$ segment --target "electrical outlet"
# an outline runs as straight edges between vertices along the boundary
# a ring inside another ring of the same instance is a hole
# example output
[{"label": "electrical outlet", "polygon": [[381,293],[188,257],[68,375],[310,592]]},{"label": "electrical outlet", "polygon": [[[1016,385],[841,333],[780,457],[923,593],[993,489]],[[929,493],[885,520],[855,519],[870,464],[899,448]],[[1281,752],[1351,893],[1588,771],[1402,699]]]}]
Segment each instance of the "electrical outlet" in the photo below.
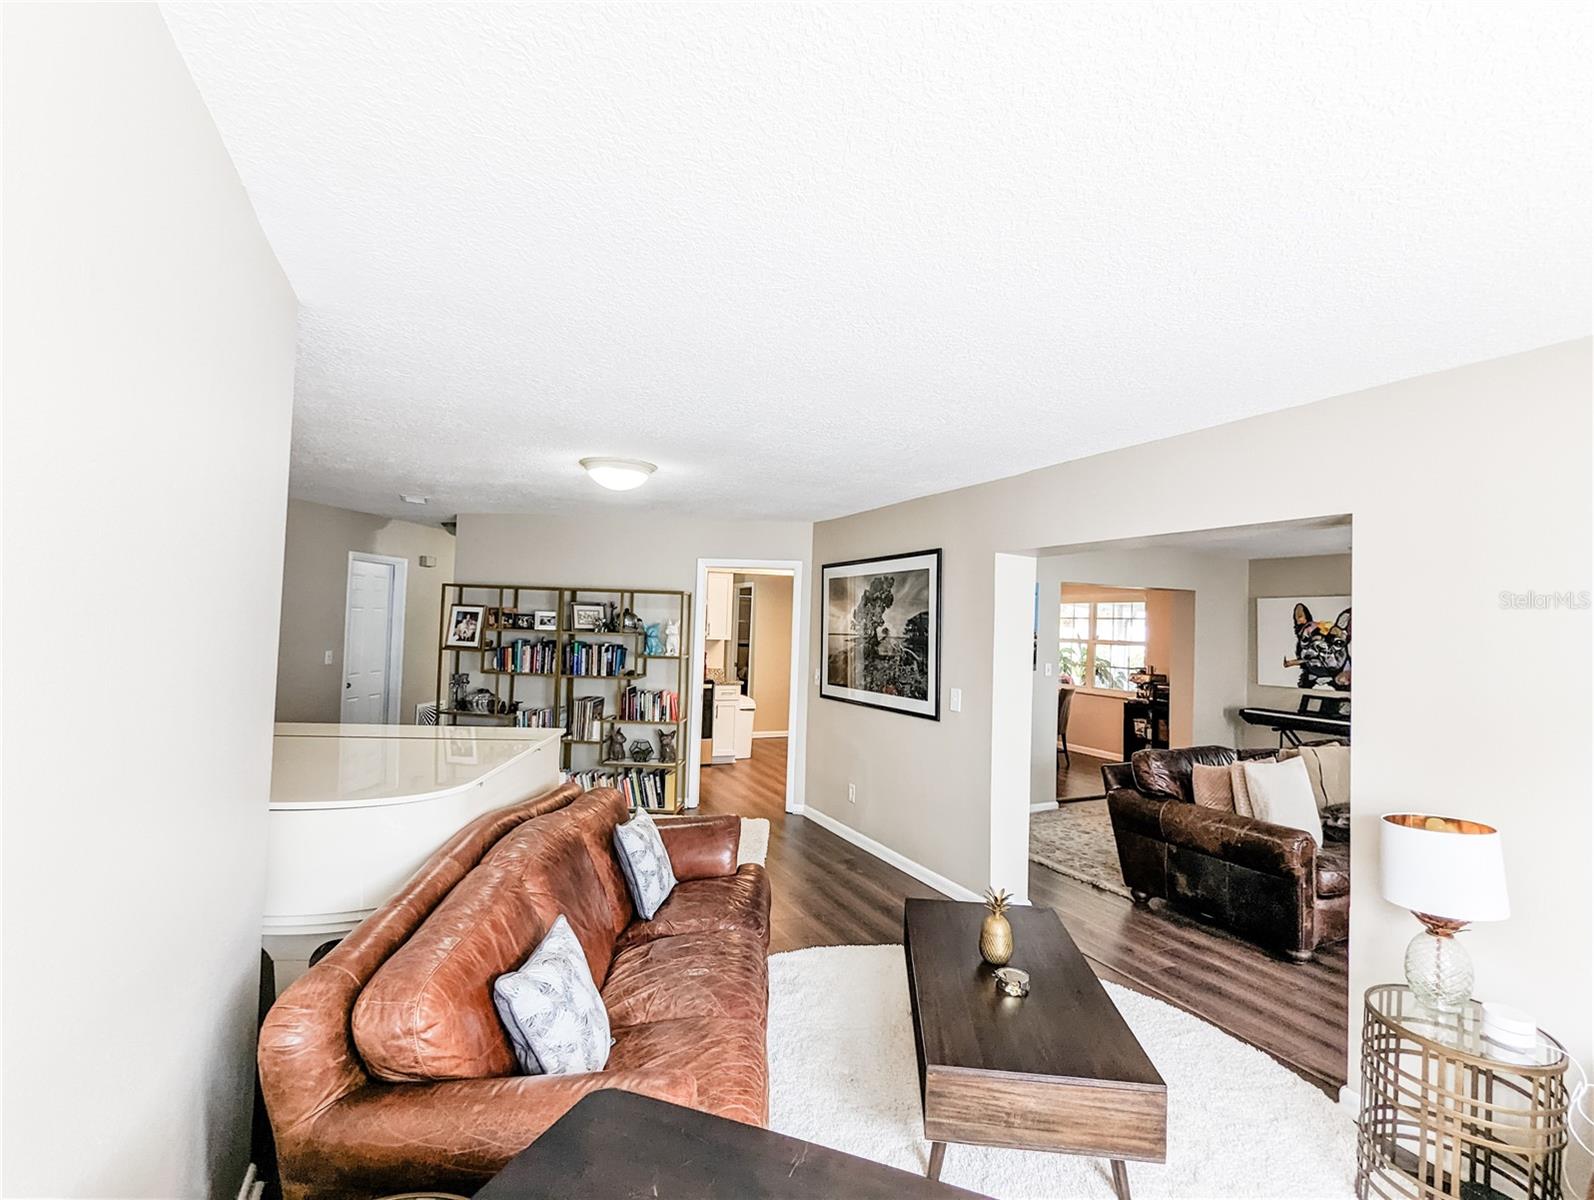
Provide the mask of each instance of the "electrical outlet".
[{"label": "electrical outlet", "polygon": [[856,804],[856,784],[849,782],[848,787],[848,802],[851,804]]},{"label": "electrical outlet", "polygon": [[324,661],[324,665],[333,665],[334,657],[334,653],[331,649],[325,650]]},{"label": "electrical outlet", "polygon": [[953,712],[961,712],[962,698],[962,693],[960,688],[952,688],[950,691],[950,710]]},{"label": "electrical outlet", "polygon": [[1044,672],[1045,676],[1050,677],[1052,673],[1052,665],[1049,661],[1042,665],[1044,666]]}]

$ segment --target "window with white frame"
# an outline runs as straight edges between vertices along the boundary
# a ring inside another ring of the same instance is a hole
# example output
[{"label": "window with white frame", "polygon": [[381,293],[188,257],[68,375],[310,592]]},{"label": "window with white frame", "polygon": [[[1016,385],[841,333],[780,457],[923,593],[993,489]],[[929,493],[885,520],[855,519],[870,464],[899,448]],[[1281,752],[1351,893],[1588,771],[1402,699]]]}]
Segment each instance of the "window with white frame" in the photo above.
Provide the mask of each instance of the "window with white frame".
[{"label": "window with white frame", "polygon": [[1134,690],[1128,676],[1144,667],[1146,659],[1147,625],[1145,600],[1070,600],[1061,603],[1059,613],[1059,658],[1060,676],[1082,687],[1122,691]]}]

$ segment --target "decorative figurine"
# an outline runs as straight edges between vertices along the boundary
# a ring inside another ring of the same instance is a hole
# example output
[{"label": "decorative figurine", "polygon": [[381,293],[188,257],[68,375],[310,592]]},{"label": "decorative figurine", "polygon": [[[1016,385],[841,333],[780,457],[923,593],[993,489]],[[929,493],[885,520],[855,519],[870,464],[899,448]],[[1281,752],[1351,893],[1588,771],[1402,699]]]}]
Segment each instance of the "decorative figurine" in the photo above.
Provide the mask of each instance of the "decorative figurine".
[{"label": "decorative figurine", "polygon": [[982,923],[979,941],[979,948],[982,958],[993,967],[1005,966],[1013,954],[1013,936],[1011,926],[1006,914],[1011,898],[1007,890],[986,889],[986,904],[989,910]]},{"label": "decorative figurine", "polygon": [[659,742],[659,761],[664,763],[673,762],[677,759],[677,744],[678,730],[671,729],[667,730],[660,730],[658,734]]},{"label": "decorative figurine", "polygon": [[464,698],[470,682],[470,677],[468,673],[458,672],[450,675],[449,680],[450,694],[449,707],[456,712],[464,708]]},{"label": "decorative figurine", "polygon": [[605,757],[610,761],[623,761],[626,756],[626,748],[625,735],[619,727],[615,726],[607,738],[605,744]]},{"label": "decorative figurine", "polygon": [[631,743],[629,749],[629,757],[631,761],[642,763],[651,761],[654,753],[651,743],[644,738],[638,738]]},{"label": "decorative figurine", "polygon": [[643,623],[638,615],[631,608],[625,608],[620,627],[622,631],[631,632],[641,632],[643,628]]},{"label": "decorative figurine", "polygon": [[998,990],[1006,996],[1020,998],[1028,995],[1030,988],[1030,977],[1028,972],[1012,967],[1002,967],[994,971]]},{"label": "decorative figurine", "polygon": [[663,653],[667,656],[678,656],[680,652],[680,631],[679,622],[673,619],[667,621],[665,625],[664,642],[664,649]]},{"label": "decorative figurine", "polygon": [[663,655],[664,651],[660,625],[656,623],[646,625],[644,647],[644,655]]}]

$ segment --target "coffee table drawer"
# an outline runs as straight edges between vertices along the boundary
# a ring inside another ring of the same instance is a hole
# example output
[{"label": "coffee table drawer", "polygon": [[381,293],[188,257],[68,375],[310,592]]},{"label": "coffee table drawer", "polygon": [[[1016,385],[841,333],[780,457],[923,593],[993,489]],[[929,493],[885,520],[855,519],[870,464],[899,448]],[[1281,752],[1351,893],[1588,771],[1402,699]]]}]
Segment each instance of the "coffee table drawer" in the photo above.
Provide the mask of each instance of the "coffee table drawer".
[{"label": "coffee table drawer", "polygon": [[1006,1073],[997,1076],[929,1065],[924,1075],[924,1134],[927,1140],[978,1144],[1146,1161],[1163,1161],[1166,1151],[1166,1090],[1161,1087],[1130,1087],[1032,1078]]}]

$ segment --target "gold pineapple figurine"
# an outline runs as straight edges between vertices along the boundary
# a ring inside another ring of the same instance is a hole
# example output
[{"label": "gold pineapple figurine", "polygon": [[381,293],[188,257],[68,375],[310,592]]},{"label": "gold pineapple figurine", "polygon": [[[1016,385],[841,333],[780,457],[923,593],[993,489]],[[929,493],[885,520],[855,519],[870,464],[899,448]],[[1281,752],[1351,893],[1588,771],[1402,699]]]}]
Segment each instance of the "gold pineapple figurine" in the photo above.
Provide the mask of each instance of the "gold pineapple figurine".
[{"label": "gold pineapple figurine", "polygon": [[986,904],[989,910],[982,923],[979,944],[980,953],[985,961],[995,967],[1004,966],[1010,960],[1013,950],[1013,933],[1006,912],[1012,896],[1005,890],[986,889]]}]

